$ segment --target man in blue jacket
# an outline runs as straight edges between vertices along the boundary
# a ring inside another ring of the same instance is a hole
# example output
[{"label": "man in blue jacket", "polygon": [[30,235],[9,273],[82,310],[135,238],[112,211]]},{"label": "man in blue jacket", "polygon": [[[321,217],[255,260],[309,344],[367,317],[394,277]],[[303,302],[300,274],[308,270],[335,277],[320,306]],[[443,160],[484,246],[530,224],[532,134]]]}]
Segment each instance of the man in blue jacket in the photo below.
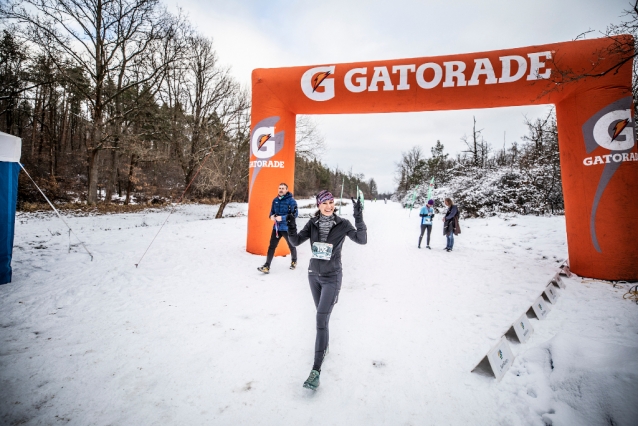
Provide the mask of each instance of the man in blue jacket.
[{"label": "man in blue jacket", "polygon": [[296,247],[289,242],[288,232],[288,228],[286,220],[286,216],[292,211],[297,218],[297,204],[293,197],[293,194],[288,191],[288,185],[285,183],[280,183],[278,190],[278,196],[274,198],[269,215],[270,220],[273,221],[273,229],[271,234],[270,243],[267,254],[267,259],[265,264],[257,269],[265,274],[269,273],[271,263],[273,259],[275,251],[282,236],[288,245],[292,257],[290,269],[295,269],[297,262],[297,254]]}]

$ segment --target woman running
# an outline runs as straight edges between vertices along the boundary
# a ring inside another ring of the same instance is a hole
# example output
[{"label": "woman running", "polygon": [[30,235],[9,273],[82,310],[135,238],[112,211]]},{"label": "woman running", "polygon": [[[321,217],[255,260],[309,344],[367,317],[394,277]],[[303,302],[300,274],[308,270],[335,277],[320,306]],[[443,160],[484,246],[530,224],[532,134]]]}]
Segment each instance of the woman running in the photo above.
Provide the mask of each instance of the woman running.
[{"label": "woman running", "polygon": [[334,197],[329,191],[323,190],[316,197],[318,210],[298,234],[297,231],[294,212],[290,212],[287,216],[288,234],[291,244],[297,246],[310,239],[312,251],[308,272],[308,278],[312,294],[317,311],[316,315],[317,329],[315,348],[314,362],[311,373],[302,386],[316,391],[319,384],[319,379],[321,368],[328,346],[328,325],[331,312],[337,302],[342,280],[341,249],[346,236],[358,244],[367,244],[367,229],[363,219],[361,202],[353,199],[355,227],[346,219],[338,217],[335,213]]}]

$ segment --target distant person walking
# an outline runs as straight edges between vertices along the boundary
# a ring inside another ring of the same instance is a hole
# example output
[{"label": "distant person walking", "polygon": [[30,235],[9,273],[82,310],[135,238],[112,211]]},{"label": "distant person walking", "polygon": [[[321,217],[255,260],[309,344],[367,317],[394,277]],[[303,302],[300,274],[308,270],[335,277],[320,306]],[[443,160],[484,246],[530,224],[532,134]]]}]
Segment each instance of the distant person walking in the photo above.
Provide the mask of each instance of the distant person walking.
[{"label": "distant person walking", "polygon": [[418,248],[421,248],[421,244],[423,237],[425,231],[427,231],[426,244],[426,248],[430,250],[430,239],[432,228],[433,218],[435,215],[433,207],[434,203],[434,200],[429,200],[426,205],[421,208],[419,215],[421,219],[421,230],[419,239],[418,244]]},{"label": "distant person walking", "polygon": [[448,253],[453,250],[454,240],[454,235],[460,234],[460,228],[458,220],[459,214],[458,208],[453,203],[452,199],[449,198],[445,198],[445,204],[448,209],[443,219],[444,223],[443,232],[447,239],[447,244],[445,249]]},{"label": "distant person walking", "polygon": [[353,200],[355,227],[346,219],[340,217],[335,214],[334,197],[329,191],[323,190],[316,197],[318,210],[298,234],[295,219],[296,215],[291,212],[287,217],[290,242],[297,246],[309,239],[312,250],[312,257],[309,264],[308,277],[310,287],[316,308],[316,337],[313,367],[309,376],[302,386],[316,391],[319,384],[319,378],[323,361],[327,351],[329,340],[328,324],[333,307],[337,303],[342,281],[342,273],[341,252],[346,236],[356,243],[361,244],[367,244],[367,228],[363,220],[361,200]]},{"label": "distant person walking", "polygon": [[273,228],[270,239],[266,262],[263,266],[256,268],[267,275],[270,270],[271,263],[273,259],[275,251],[282,236],[286,241],[291,253],[291,260],[290,269],[295,269],[297,264],[297,254],[296,247],[289,241],[288,228],[285,218],[289,212],[294,211],[295,217],[297,216],[297,204],[293,197],[293,194],[288,191],[288,185],[285,183],[281,183],[278,188],[278,195],[273,199],[269,216],[270,220],[273,221]]}]

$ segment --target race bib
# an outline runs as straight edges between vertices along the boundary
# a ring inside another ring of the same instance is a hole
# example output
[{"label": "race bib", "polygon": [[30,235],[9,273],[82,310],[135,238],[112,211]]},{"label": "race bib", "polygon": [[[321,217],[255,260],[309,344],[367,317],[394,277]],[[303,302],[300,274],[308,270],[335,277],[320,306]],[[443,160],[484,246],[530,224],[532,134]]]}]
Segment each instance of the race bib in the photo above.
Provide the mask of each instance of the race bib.
[{"label": "race bib", "polygon": [[332,244],[320,242],[314,242],[312,245],[312,258],[322,260],[330,260],[332,254],[333,246]]}]

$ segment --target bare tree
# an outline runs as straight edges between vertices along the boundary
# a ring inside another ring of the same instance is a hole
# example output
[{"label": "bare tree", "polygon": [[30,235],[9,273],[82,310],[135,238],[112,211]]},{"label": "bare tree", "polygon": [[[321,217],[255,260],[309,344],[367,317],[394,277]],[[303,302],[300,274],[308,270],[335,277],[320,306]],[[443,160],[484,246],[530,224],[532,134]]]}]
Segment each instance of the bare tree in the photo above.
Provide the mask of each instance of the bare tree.
[{"label": "bare tree", "polygon": [[465,144],[468,150],[462,151],[471,155],[473,166],[480,167],[485,167],[489,155],[490,149],[489,144],[484,139],[482,135],[482,129],[478,130],[476,128],[476,118],[473,116],[473,128],[471,137],[464,135],[461,139]]},{"label": "bare tree", "polygon": [[407,191],[414,186],[423,182],[426,177],[427,171],[427,163],[421,147],[419,146],[415,146],[406,152],[403,152],[401,161],[396,164],[396,175],[395,180],[398,185],[399,190]]},{"label": "bare tree", "polygon": [[[24,161],[54,200],[67,201],[88,192],[87,201],[92,205],[101,199],[101,189],[105,189],[105,201],[115,200],[115,190],[126,204],[174,194],[192,181],[198,196],[216,196],[222,200],[216,217],[221,217],[228,202],[247,199],[249,116],[249,96],[230,76],[228,67],[221,66],[211,40],[197,35],[182,17],[169,15],[156,0],[0,0],[0,16],[5,30],[0,40],[0,128],[23,137],[26,146]],[[305,192],[311,195],[324,188],[336,188],[343,180],[353,194],[357,185],[365,192],[370,185],[361,174],[334,172],[318,160],[324,148],[324,138],[311,118],[301,116],[298,123],[296,168],[304,170],[297,174],[296,190],[303,190],[298,177],[306,176]],[[40,201],[21,186],[20,197],[27,203]]]},{"label": "bare tree", "polygon": [[533,122],[526,117],[524,122],[529,131],[529,135],[523,137],[523,140],[531,142],[534,149],[538,153],[542,152],[545,145],[557,141],[557,136],[556,117],[553,107],[544,119],[540,119],[540,118]]},{"label": "bare tree", "polygon": [[231,76],[228,68],[221,66],[211,39],[196,35],[188,38],[190,51],[186,58],[171,66],[160,97],[172,112],[170,138],[173,142],[176,154],[184,174],[185,186],[191,181],[204,158],[213,148],[220,131],[225,129],[246,110],[248,103],[247,97],[236,96],[241,90],[239,85]]},{"label": "bare tree", "polygon": [[296,126],[296,155],[307,160],[312,160],[319,159],[325,150],[325,139],[318,129],[317,125],[310,116],[304,115],[297,115]]},{"label": "bare tree", "polygon": [[542,203],[548,210],[563,209],[563,196],[561,182],[560,158],[558,147],[558,135],[555,111],[551,109],[545,118],[539,118],[532,122],[526,118],[524,123],[528,126],[529,135],[522,138],[526,143],[519,161],[520,170],[527,179],[538,191],[542,198]]},{"label": "bare tree", "polygon": [[117,158],[126,146],[122,146],[123,134],[131,123],[130,117],[136,117],[140,108],[153,101],[162,81],[166,76],[167,65],[177,62],[186,52],[186,43],[182,33],[190,31],[190,27],[181,16],[172,16],[166,13],[161,13],[158,20],[145,21],[149,16],[141,16],[147,12],[146,8],[140,8],[118,20],[115,29],[119,39],[130,41],[119,44],[117,56],[119,60],[118,66],[114,67],[115,79],[112,83],[113,88],[111,117],[107,124],[110,130],[109,141],[111,146],[106,189],[106,201],[111,201],[118,172],[117,167]]},{"label": "bare tree", "polygon": [[[248,164],[249,156],[250,128],[250,116],[247,108],[243,114],[237,114],[213,149],[213,161],[206,164],[202,169],[202,177],[197,185],[201,189],[218,189],[221,194],[221,200],[216,215],[217,219],[222,218],[225,207],[230,203],[239,191],[247,191],[249,170]],[[236,102],[241,105],[248,105],[246,92],[237,93]]]},{"label": "bare tree", "polygon": [[[638,35],[638,0],[634,0],[629,9],[623,10],[622,15],[625,19],[619,24],[610,24],[602,34],[606,38],[610,39],[611,43],[609,47],[597,52],[598,59],[590,63],[589,69],[584,69],[576,70],[564,67],[560,62],[554,61],[552,63],[554,72],[552,77],[555,83],[564,84],[569,83],[590,77],[601,77],[611,73],[615,73],[624,65],[633,61],[638,53],[638,46],[633,42]],[[590,30],[578,35],[574,40],[582,38],[587,34],[594,31]],[[637,66],[634,61],[634,74],[635,76]],[[630,35],[634,37],[626,37]]]},{"label": "bare tree", "polygon": [[[79,86],[74,88],[83,93],[92,121],[87,147],[88,161],[88,204],[94,204],[97,200],[98,158],[100,150],[108,148],[113,149],[111,135],[107,132],[108,106],[125,91],[134,86],[148,84],[160,76],[167,64],[157,64],[140,80],[125,79],[126,67],[129,62],[141,59],[152,47],[154,43],[169,36],[174,22],[157,0],[10,0],[0,6],[0,16],[13,20],[24,26],[26,38],[53,60],[53,65],[60,71],[67,62],[80,70],[90,78],[90,87]],[[112,81],[118,81],[118,85],[113,86]],[[122,113],[114,112],[115,117]]]}]

